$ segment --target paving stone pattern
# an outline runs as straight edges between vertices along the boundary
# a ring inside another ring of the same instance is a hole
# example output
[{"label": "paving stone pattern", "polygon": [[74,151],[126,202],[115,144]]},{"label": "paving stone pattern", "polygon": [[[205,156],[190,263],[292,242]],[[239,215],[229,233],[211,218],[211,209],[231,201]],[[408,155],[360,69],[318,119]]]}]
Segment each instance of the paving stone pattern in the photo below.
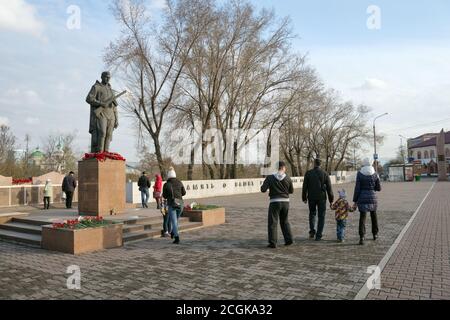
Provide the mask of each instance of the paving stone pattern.
[{"label": "paving stone pattern", "polygon": [[[225,205],[227,212],[227,223],[221,226],[202,229],[181,234],[181,245],[176,246],[166,239],[156,239],[128,244],[122,248],[76,256],[50,252],[17,244],[0,241],[0,299],[273,299],[277,300],[310,299],[353,299],[369,276],[366,272],[369,266],[378,264],[412,215],[431,186],[432,182],[385,184],[380,195],[380,238],[378,242],[368,241],[366,246],[358,246],[358,214],[351,214],[347,229],[347,242],[343,244],[336,243],[334,214],[328,210],[323,242],[308,241],[308,215],[306,205],[300,203],[299,189],[291,201],[290,219],[295,237],[296,244],[288,248],[284,247],[279,230],[280,244],[278,250],[267,249],[267,195],[260,194],[206,199],[200,203]],[[79,265],[82,273],[81,290],[68,290],[65,284],[69,275],[65,272],[70,265]],[[351,198],[354,185],[344,185]]]}]

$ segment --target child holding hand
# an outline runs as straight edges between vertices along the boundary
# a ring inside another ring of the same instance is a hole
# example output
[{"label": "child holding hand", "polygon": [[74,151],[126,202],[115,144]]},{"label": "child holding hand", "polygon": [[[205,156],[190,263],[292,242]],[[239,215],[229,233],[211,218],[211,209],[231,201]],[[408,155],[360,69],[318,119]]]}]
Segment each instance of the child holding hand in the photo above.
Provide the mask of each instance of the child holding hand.
[{"label": "child holding hand", "polygon": [[338,191],[339,195],[339,199],[331,206],[331,209],[336,211],[335,215],[337,227],[337,238],[339,243],[343,243],[345,240],[345,230],[347,222],[348,214],[355,211],[356,207],[350,205],[346,199],[346,194],[345,190]]}]

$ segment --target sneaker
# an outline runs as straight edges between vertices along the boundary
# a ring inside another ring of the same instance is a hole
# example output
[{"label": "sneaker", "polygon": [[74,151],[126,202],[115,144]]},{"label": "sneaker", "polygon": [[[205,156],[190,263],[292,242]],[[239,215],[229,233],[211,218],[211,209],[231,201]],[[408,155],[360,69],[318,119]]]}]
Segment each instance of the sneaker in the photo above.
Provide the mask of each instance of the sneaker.
[{"label": "sneaker", "polygon": [[290,246],[294,244],[294,242],[292,241],[285,243],[285,246]]},{"label": "sneaker", "polygon": [[274,249],[276,248],[276,245],[274,244],[270,244],[266,247]]},{"label": "sneaker", "polygon": [[364,245],[364,238],[360,238],[359,245]]},{"label": "sneaker", "polygon": [[314,232],[310,232],[309,234],[309,238],[312,239],[316,238],[315,237],[315,233]]},{"label": "sneaker", "polygon": [[179,244],[180,242],[180,241],[179,237],[175,237],[175,239],[173,243],[174,244]]},{"label": "sneaker", "polygon": [[172,236],[167,232],[166,231],[163,235],[164,238],[169,238]]},{"label": "sneaker", "polygon": [[322,238],[321,237],[317,237],[316,236],[315,241],[322,241]]},{"label": "sneaker", "polygon": [[338,243],[342,243],[345,241],[342,239],[338,239],[337,241]]},{"label": "sneaker", "polygon": [[378,235],[373,235],[373,240],[376,241],[377,241],[378,237]]}]

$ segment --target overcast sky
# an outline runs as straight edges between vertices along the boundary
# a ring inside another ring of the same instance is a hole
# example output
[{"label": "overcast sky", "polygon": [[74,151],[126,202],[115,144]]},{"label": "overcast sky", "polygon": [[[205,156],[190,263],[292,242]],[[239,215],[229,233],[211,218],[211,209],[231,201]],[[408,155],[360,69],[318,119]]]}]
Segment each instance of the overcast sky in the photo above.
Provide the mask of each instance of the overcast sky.
[{"label": "overcast sky", "polygon": [[[379,120],[377,128],[386,135],[386,141],[379,149],[380,157],[385,160],[393,157],[400,143],[399,134],[410,137],[450,127],[450,2],[445,0],[420,1],[390,0],[381,1],[349,0],[342,1],[254,0],[255,5],[274,8],[279,16],[290,15],[294,29],[299,38],[294,45],[299,52],[308,54],[310,63],[315,66],[325,84],[340,91],[345,98],[373,107],[373,117],[388,111],[389,116]],[[77,132],[79,150],[88,151],[90,136],[88,132],[89,106],[84,102],[87,93],[104,68],[102,57],[105,46],[117,36],[118,28],[108,9],[108,1],[90,0],[0,0],[0,122],[9,124],[22,145],[26,132],[31,134],[33,147],[42,144],[41,138],[52,132]],[[137,159],[134,134],[131,122],[122,116],[121,125],[114,135],[113,149],[133,161]],[[369,17],[367,10],[370,5],[377,5],[381,11],[380,29],[369,29],[366,24]],[[81,29],[67,29],[67,21],[73,11],[67,12],[72,4],[81,9]],[[152,13],[157,17],[165,0],[152,0]]]}]

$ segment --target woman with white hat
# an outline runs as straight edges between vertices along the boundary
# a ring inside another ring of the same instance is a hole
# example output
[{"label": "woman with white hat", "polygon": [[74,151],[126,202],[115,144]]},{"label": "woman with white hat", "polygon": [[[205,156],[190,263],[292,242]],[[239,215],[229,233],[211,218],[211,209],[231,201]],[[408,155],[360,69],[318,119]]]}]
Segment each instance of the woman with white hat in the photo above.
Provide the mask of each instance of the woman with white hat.
[{"label": "woman with white hat", "polygon": [[174,239],[174,244],[179,244],[180,242],[178,226],[178,220],[181,215],[183,211],[184,205],[182,197],[186,195],[186,191],[181,181],[176,178],[176,172],[172,166],[167,173],[167,179],[168,179],[163,188],[163,198],[167,199],[169,220],[172,230],[171,234]]},{"label": "woman with white hat", "polygon": [[47,179],[44,189],[44,210],[48,210],[50,208],[50,204],[52,200],[53,196],[53,187],[50,179]]},{"label": "woman with white hat", "polygon": [[381,186],[379,177],[374,168],[369,158],[363,159],[363,166],[357,175],[353,202],[357,205],[360,212],[359,232],[360,238],[360,245],[364,245],[366,229],[365,225],[367,214],[370,211],[371,218],[373,239],[377,241],[378,235],[377,207],[378,203],[376,193],[381,191]]}]

